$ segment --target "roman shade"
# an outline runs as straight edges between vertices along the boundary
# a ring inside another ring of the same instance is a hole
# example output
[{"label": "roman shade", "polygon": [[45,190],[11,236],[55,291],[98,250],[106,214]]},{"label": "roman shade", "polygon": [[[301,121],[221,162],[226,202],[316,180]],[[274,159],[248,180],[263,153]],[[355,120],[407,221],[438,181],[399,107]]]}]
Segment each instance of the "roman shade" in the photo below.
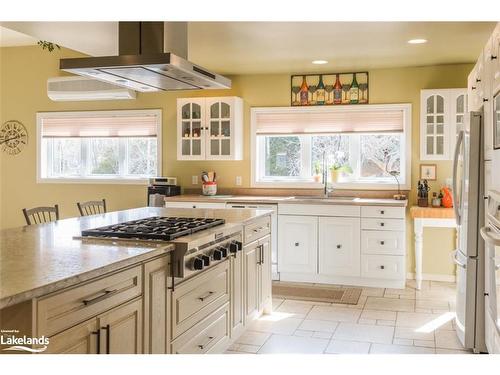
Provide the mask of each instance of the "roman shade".
[{"label": "roman shade", "polygon": [[323,134],[342,133],[403,132],[404,128],[404,111],[400,108],[383,108],[383,106],[377,106],[377,108],[372,108],[362,106],[354,111],[352,107],[348,109],[338,108],[303,109],[291,108],[284,108],[279,110],[259,111],[255,118],[256,134],[261,135],[302,134]]},{"label": "roman shade", "polygon": [[76,113],[56,113],[52,116],[49,114],[44,114],[41,124],[41,136],[47,138],[70,137],[156,137],[159,118],[157,115],[141,113],[137,111],[123,111],[120,114],[115,111],[111,113],[103,111],[104,112],[91,112],[87,115],[81,112]]}]

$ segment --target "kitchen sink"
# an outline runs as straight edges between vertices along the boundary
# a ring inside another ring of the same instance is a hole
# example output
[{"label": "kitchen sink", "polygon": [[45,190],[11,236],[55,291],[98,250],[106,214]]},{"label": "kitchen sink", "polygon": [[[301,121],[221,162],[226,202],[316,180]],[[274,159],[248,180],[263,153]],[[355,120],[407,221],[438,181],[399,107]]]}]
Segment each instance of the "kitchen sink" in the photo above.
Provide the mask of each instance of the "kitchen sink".
[{"label": "kitchen sink", "polygon": [[294,199],[301,200],[305,199],[308,200],[318,200],[337,201],[353,201],[357,199],[356,197],[345,197],[347,196],[339,197],[332,197],[314,196],[294,196]]}]

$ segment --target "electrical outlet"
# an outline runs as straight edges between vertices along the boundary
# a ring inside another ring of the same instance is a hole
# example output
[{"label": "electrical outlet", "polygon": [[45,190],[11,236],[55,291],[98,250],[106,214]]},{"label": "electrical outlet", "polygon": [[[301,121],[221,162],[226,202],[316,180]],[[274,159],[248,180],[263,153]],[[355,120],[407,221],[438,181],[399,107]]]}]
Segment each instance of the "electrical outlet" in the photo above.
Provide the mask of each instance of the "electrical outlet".
[{"label": "electrical outlet", "polygon": [[237,186],[241,186],[242,184],[242,177],[240,176],[236,176],[236,180],[235,183]]},{"label": "electrical outlet", "polygon": [[192,176],[192,183],[193,185],[197,185],[198,183],[198,177],[199,176],[196,175]]}]

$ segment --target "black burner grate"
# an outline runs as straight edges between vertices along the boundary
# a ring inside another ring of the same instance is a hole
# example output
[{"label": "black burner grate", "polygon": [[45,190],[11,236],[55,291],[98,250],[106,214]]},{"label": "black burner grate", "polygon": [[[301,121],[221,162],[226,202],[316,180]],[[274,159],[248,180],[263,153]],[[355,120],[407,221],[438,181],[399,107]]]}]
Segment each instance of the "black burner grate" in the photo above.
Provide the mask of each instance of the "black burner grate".
[{"label": "black burner grate", "polygon": [[164,240],[168,241],[216,226],[226,223],[224,219],[204,218],[160,217],[156,216],[111,225],[82,231],[82,236],[105,237],[130,238]]}]

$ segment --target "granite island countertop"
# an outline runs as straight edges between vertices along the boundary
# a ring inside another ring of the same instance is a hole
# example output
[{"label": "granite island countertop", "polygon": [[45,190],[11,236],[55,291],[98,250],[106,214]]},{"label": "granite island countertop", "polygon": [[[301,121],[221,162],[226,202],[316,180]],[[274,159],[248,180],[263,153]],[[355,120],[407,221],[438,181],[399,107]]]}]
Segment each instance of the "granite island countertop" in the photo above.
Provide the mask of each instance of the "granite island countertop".
[{"label": "granite island countertop", "polygon": [[12,305],[62,289],[151,258],[173,251],[175,246],[169,242],[123,241],[95,241],[78,239],[82,230],[153,216],[167,216],[217,218],[225,219],[226,223],[222,226],[207,230],[206,233],[222,227],[241,226],[259,217],[270,215],[269,210],[238,209],[173,209],[146,207],[98,215],[60,220],[56,222],[1,230],[0,235],[0,309]]},{"label": "granite island countertop", "polygon": [[399,200],[379,198],[340,197],[332,196],[328,198],[322,198],[319,196],[273,196],[231,195],[207,196],[192,194],[184,194],[175,196],[165,197],[165,202],[200,202],[258,204],[322,204],[345,205],[368,206],[383,206],[406,207],[408,200]]}]

